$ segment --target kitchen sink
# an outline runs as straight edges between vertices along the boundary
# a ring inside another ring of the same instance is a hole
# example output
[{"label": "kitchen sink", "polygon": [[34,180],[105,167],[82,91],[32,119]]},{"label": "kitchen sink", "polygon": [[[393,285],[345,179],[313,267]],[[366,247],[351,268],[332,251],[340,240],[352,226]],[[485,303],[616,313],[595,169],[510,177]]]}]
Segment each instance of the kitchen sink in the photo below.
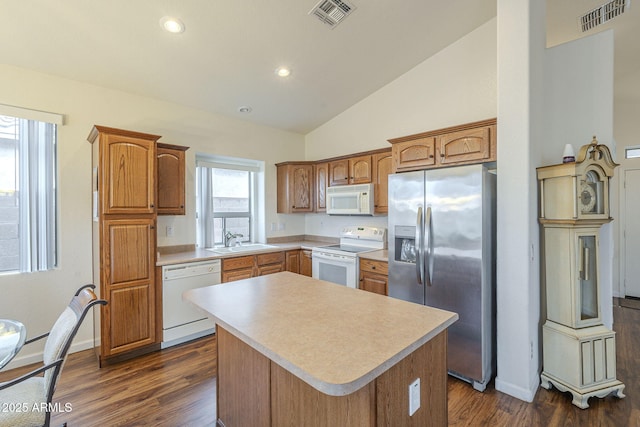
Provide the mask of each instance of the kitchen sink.
[{"label": "kitchen sink", "polygon": [[206,250],[221,254],[238,253],[267,249],[278,248],[272,245],[255,243],[256,244],[243,244],[239,246],[206,248],[208,249]]}]

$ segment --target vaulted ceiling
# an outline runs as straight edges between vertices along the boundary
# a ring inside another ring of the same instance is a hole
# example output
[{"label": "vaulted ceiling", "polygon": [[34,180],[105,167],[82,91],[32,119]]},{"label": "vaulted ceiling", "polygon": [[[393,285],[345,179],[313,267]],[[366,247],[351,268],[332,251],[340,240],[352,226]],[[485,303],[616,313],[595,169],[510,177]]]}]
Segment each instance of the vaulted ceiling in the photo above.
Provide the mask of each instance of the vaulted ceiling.
[{"label": "vaulted ceiling", "polygon": [[[2,63],[163,100],[304,134],[340,113],[495,16],[496,0],[458,0],[454,2],[427,0],[348,0],[355,9],[338,25],[332,28],[308,13],[318,0],[249,0],[225,2],[214,0],[95,0],[33,1],[0,0],[4,24],[0,28]],[[570,29],[576,27],[576,16],[593,6],[590,0],[574,1],[548,0],[548,29],[550,45],[583,36]],[[636,46],[628,40],[628,32],[635,8],[629,14],[601,27],[616,26],[616,44],[616,80],[626,81],[638,68]],[[160,20],[166,16],[178,17],[186,26],[184,33],[172,34],[161,29]],[[292,74],[286,78],[277,77],[275,71],[278,66],[289,66]],[[251,107],[249,113],[238,112],[241,106]]]}]

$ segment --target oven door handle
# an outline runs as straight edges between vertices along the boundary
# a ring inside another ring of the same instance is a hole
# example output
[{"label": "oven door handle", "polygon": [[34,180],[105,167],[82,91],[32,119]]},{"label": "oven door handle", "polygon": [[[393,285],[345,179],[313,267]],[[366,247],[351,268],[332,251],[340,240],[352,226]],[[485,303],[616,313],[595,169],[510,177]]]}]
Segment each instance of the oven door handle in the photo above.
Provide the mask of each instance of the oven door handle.
[{"label": "oven door handle", "polygon": [[312,253],[312,259],[314,258],[337,262],[348,263],[354,258],[336,254],[320,253]]}]

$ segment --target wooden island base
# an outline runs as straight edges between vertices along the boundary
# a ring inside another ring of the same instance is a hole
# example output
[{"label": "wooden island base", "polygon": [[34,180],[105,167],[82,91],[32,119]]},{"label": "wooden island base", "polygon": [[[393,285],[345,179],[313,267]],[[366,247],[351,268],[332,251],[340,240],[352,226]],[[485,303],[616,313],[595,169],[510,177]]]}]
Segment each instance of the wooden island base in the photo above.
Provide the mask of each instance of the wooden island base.
[{"label": "wooden island base", "polygon": [[[269,359],[218,325],[217,330],[217,412],[218,426],[234,427],[289,426],[447,426],[447,379],[446,356],[447,332],[444,330],[362,388],[346,396],[330,396],[319,391]],[[409,386],[416,378],[420,378],[421,407],[409,417]]]}]

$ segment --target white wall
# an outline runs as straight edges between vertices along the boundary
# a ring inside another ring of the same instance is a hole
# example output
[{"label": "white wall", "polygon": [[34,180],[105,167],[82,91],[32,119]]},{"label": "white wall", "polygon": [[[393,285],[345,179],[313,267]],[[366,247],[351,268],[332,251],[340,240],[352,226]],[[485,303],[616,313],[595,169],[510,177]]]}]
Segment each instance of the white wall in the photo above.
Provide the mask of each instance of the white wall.
[{"label": "white wall", "polygon": [[[306,160],[315,160],[380,148],[390,148],[389,139],[465,123],[496,117],[496,20],[493,19],[417,66],[323,125],[306,135]],[[316,214],[306,216],[306,234],[337,236],[342,225],[353,225],[357,221],[366,221],[366,225],[386,226],[386,217],[376,218],[342,218]]]},{"label": "white wall", "polygon": [[[545,62],[546,67],[544,93],[545,101],[544,134],[541,141],[542,157],[539,166],[561,163],[564,145],[568,143],[572,144],[577,155],[580,147],[591,142],[593,136],[597,137],[599,143],[605,144],[610,148],[615,159],[615,143],[613,139],[613,69],[614,39],[612,29],[594,35],[548,49]],[[614,262],[614,228],[618,212],[617,177],[619,173],[619,167],[610,184],[610,197],[611,215],[615,220],[611,223],[603,225],[600,231],[600,278],[602,317],[605,325],[611,329],[613,322],[612,302],[614,277],[617,291],[618,286],[618,275],[617,256]]]},{"label": "white wall", "polygon": [[[160,235],[168,224],[174,224],[176,237],[169,238],[159,235],[158,245],[195,244],[194,191],[194,158],[196,151],[258,159],[266,161],[267,202],[266,223],[276,220],[276,196],[275,163],[304,157],[304,141],[303,136],[243,122],[173,104],[59,78],[23,69],[0,65],[0,103],[39,110],[65,114],[66,125],[59,127],[58,159],[59,165],[59,267],[52,271],[39,273],[0,275],[0,316],[18,319],[25,323],[30,336],[48,331],[79,285],[91,282],[91,147],[86,138],[94,124],[145,132],[164,136],[159,141],[192,147],[187,151],[187,188],[188,194],[187,215],[179,217],[161,217],[158,221]],[[74,349],[87,348],[92,340],[90,321],[86,322],[76,338]],[[304,218],[292,218],[287,225],[287,232],[304,233]],[[12,366],[31,361],[26,356],[18,358]],[[26,353],[41,351],[27,348]]]},{"label": "white wall", "polygon": [[[614,245],[614,273],[613,296],[625,298],[624,270],[624,261],[621,256],[622,247],[624,240],[621,221],[616,221],[623,218],[625,202],[622,198],[624,194],[624,184],[623,175],[625,169],[640,169],[640,159],[624,159],[625,147],[640,146],[640,139],[638,135],[638,111],[640,111],[640,101],[634,98],[624,99],[616,97],[614,101],[614,136],[617,155],[613,159],[622,165],[615,171],[618,185],[610,187],[612,195],[615,195],[619,203],[619,209],[615,214],[612,212],[613,219],[614,241],[620,244]],[[635,219],[628,218],[628,222]],[[629,262],[636,261],[629,258]]]},{"label": "white wall", "polygon": [[539,244],[537,220],[537,198],[535,168],[539,155],[537,143],[540,139],[542,124],[541,120],[544,52],[545,5],[537,0],[498,0],[498,171],[497,204],[497,376],[495,381],[496,389],[527,401],[532,401],[539,383],[538,366],[538,324],[540,308],[539,288]]}]

